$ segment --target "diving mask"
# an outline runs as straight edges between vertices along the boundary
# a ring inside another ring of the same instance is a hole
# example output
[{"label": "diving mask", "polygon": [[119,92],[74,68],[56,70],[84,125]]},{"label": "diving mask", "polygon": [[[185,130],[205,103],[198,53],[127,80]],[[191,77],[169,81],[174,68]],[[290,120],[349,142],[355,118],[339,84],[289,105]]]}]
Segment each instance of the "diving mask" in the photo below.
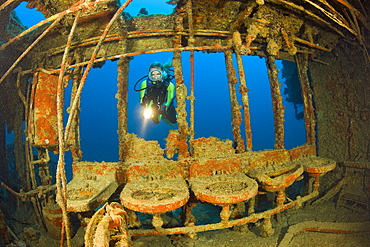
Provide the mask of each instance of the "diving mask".
[{"label": "diving mask", "polygon": [[161,70],[160,70],[154,69],[156,70],[151,70],[148,75],[149,79],[152,81],[161,81],[163,78],[163,74]]}]

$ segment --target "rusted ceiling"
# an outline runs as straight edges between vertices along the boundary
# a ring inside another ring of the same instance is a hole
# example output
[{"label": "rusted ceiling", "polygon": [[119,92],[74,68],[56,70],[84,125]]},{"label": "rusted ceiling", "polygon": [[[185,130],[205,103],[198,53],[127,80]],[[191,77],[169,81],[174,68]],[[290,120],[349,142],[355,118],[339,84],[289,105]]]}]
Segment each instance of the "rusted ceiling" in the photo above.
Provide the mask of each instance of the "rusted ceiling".
[{"label": "rusted ceiling", "polygon": [[[319,0],[301,0],[287,1],[283,0],[223,1],[206,0],[194,1],[170,1],[176,7],[172,15],[154,15],[130,17],[127,13],[123,13],[110,30],[98,55],[98,59],[103,60],[138,54],[142,52],[176,48],[200,50],[215,51],[230,48],[241,54],[264,55],[268,54],[286,59],[299,52],[312,54],[313,60],[318,52],[330,52],[340,40],[349,42],[368,53],[369,23],[365,15],[369,12],[369,0],[358,1],[332,0],[327,2]],[[78,11],[81,12],[71,48],[82,57],[89,57],[94,46],[98,41],[105,27],[120,6],[119,1],[82,1],[30,0],[26,7],[35,8],[52,21],[61,16],[61,20],[45,36],[26,58],[26,64],[21,67],[28,68],[27,64],[38,62],[38,67],[55,68],[59,66],[70,29]],[[11,18],[10,11],[22,1],[1,1],[2,5],[1,19],[2,27],[1,37],[5,43],[21,31],[21,26]],[[10,50],[14,47],[26,49],[29,45],[49,24],[40,25],[37,30],[14,41],[1,46],[0,50]],[[120,1],[124,4],[130,2]]]}]

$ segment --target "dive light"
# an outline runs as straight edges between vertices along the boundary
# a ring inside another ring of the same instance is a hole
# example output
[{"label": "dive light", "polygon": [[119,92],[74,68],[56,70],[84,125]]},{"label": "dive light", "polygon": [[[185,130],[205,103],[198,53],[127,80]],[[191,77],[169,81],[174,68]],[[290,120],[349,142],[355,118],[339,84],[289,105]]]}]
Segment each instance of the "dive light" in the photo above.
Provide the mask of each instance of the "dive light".
[{"label": "dive light", "polygon": [[148,103],[144,109],[143,113],[143,117],[146,119],[149,119],[153,117],[153,106],[152,108],[153,101],[150,101],[149,104]]},{"label": "dive light", "polygon": [[153,111],[151,107],[146,107],[143,112],[143,117],[146,119],[150,119],[152,117],[153,113]]}]

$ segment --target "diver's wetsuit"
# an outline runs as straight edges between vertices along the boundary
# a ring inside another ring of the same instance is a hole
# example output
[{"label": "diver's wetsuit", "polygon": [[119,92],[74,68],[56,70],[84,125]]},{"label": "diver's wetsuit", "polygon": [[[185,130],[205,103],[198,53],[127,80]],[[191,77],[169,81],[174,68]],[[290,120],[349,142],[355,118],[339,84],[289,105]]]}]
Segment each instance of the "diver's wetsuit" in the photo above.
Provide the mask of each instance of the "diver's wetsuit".
[{"label": "diver's wetsuit", "polygon": [[142,100],[142,105],[144,106],[151,101],[153,101],[154,105],[157,109],[154,111],[154,115],[152,119],[154,123],[158,124],[160,120],[158,115],[162,115],[164,121],[168,120],[169,122],[173,124],[177,123],[176,113],[175,108],[172,101],[167,109],[161,106],[167,101],[167,90],[170,82],[159,82],[155,84],[151,80],[147,80],[142,83],[142,86],[145,84],[145,94]]}]

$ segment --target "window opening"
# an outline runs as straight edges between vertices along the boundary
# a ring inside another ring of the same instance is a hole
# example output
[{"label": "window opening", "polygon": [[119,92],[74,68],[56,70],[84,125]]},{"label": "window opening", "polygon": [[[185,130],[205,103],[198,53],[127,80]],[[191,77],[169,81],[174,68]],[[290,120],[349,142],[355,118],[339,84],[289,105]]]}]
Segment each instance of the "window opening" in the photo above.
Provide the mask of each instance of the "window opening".
[{"label": "window opening", "polygon": [[[157,1],[149,0],[134,0],[125,8],[124,13],[130,17],[143,16],[147,16],[155,14],[171,14],[174,10],[175,5],[166,3],[169,1],[165,0],[160,1],[156,0]],[[121,0],[121,4],[123,1]]]},{"label": "window opening", "polygon": [[16,14],[21,21],[22,24],[28,28],[33,26],[43,20],[45,20],[45,19],[44,15],[40,12],[35,9],[37,8],[30,9],[26,7],[27,3],[28,2],[22,2],[14,9],[16,13]]},{"label": "window opening", "polygon": [[83,160],[98,161],[98,162],[105,161],[118,161],[118,156],[117,113],[117,100],[114,98],[117,91],[117,62],[107,62],[104,66],[98,69],[92,69],[89,74],[82,93],[81,100],[81,148],[83,152]]},{"label": "window opening", "polygon": [[[133,60],[130,61],[129,84],[128,111],[128,132],[136,134],[137,136],[146,140],[154,140],[158,142],[162,148],[165,148],[165,143],[164,138],[168,137],[167,136],[170,129],[177,129],[177,124],[170,126],[161,120],[157,125],[150,119],[144,119],[143,114],[144,107],[140,105],[140,92],[135,91],[134,87],[137,82],[136,88],[139,89],[141,82],[139,79],[145,80],[144,76],[148,75],[150,65],[154,62],[159,62],[163,64],[172,59],[173,57],[173,52],[164,52],[162,53],[146,54],[135,56]],[[176,79],[171,80],[176,88]],[[174,103],[176,107],[176,98],[175,96]]]},{"label": "window opening", "polygon": [[[254,56],[242,56],[246,78],[246,83],[249,90],[248,93],[250,110],[252,135],[252,150],[255,151],[274,148],[274,125],[272,105],[271,93],[265,58],[261,58]],[[245,139],[245,132],[243,128],[243,136]]]},{"label": "window opening", "polygon": [[[223,53],[212,53],[208,54],[204,53],[195,53],[195,90],[194,94],[196,99],[194,104],[195,106],[195,138],[214,136],[221,139],[228,139],[233,140],[231,128],[231,117],[230,98],[229,94],[227,74],[225,66],[225,59]],[[190,89],[190,81],[188,79],[187,81],[188,92]],[[184,74],[188,74],[189,69],[186,69]],[[186,64],[189,66],[189,63],[183,63]]]},{"label": "window opening", "polygon": [[282,94],[283,98],[283,104],[285,112],[285,120],[284,124],[285,134],[285,148],[290,149],[300,145],[304,144],[306,140],[305,133],[306,133],[304,119],[303,106],[302,91],[299,77],[296,64],[294,62],[279,60],[276,61],[278,70],[280,71],[279,76],[279,81],[282,82],[281,89]]}]

